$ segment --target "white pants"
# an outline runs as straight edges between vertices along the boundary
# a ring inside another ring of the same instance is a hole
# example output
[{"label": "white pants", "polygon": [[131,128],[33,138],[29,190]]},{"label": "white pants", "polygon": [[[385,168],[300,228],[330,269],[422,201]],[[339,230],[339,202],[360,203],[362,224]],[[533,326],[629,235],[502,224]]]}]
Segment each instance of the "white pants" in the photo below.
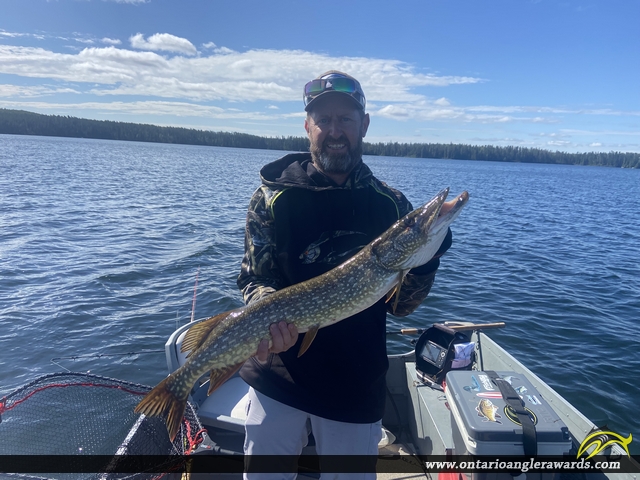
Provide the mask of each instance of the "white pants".
[{"label": "white pants", "polygon": [[[244,451],[245,455],[299,455],[307,444],[310,427],[314,436],[318,455],[378,455],[378,444],[382,437],[381,421],[369,424],[359,424],[340,422],[322,418],[285,405],[250,388],[245,428],[246,432]],[[320,479],[368,480],[377,478],[375,473],[342,474],[333,473],[323,473]],[[244,475],[244,479],[257,480],[296,479],[296,473],[262,473],[258,474],[252,473]]]}]

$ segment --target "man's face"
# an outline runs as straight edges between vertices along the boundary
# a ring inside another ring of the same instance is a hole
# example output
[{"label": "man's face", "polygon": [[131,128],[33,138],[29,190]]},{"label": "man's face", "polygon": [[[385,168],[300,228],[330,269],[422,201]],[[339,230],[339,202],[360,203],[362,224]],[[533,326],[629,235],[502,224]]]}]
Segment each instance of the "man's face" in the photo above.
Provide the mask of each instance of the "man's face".
[{"label": "man's face", "polygon": [[340,95],[333,94],[324,96],[315,102],[305,121],[305,126],[310,142],[310,150],[314,164],[326,173],[344,174],[350,172],[360,159],[362,154],[362,139],[366,134],[369,123],[369,114],[362,116],[359,110],[354,106],[352,102]]}]

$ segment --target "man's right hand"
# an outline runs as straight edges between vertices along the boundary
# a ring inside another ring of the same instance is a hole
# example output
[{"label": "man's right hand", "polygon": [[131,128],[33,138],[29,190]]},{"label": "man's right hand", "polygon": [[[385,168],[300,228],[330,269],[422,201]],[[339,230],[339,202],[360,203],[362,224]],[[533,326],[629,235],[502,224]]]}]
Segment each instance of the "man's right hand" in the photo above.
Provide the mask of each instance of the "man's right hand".
[{"label": "man's right hand", "polygon": [[267,360],[269,353],[280,353],[285,351],[292,347],[298,341],[298,332],[297,327],[293,324],[288,324],[284,321],[281,321],[270,325],[271,341],[271,348],[269,348],[270,341],[267,339],[263,339],[260,343],[256,355],[259,361],[264,362]]}]

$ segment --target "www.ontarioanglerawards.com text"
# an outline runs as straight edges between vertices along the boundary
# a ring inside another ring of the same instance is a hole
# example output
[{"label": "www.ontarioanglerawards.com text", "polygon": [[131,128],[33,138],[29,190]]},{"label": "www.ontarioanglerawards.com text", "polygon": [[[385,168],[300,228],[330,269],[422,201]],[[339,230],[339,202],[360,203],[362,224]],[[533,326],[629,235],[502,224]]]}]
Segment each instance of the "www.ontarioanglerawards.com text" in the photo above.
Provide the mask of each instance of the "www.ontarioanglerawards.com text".
[{"label": "www.ontarioanglerawards.com text", "polygon": [[424,465],[427,471],[432,472],[448,471],[469,472],[474,472],[490,470],[505,472],[520,472],[525,473],[531,471],[550,471],[557,472],[566,471],[570,472],[590,470],[598,470],[615,471],[621,469],[621,461],[590,461],[584,458],[573,461],[541,461],[534,458],[516,461],[510,460],[502,460],[497,458],[494,460],[479,459],[459,461],[424,461]]}]

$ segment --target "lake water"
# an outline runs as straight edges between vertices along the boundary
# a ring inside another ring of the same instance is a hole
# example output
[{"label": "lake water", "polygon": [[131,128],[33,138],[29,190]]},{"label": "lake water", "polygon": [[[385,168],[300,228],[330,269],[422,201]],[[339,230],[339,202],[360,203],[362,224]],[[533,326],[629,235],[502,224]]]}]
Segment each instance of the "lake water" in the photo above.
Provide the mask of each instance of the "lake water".
[{"label": "lake water", "polygon": [[[189,321],[195,281],[198,271],[197,319],[242,305],[235,282],[243,252],[243,230],[248,199],[259,184],[259,167],[281,156],[284,152],[78,139],[0,135],[0,396],[40,375],[64,370],[85,371],[153,386],[168,373],[163,352],[117,355],[161,349],[176,326]],[[640,396],[640,171],[609,168],[380,157],[364,158],[380,179],[402,190],[416,207],[447,185],[455,194],[468,189],[472,199],[453,226],[454,245],[443,259],[433,290],[423,305],[407,319],[390,319],[390,329],[402,326],[423,327],[442,320],[505,321],[509,327],[488,333],[597,424],[640,438],[640,417],[635,413]],[[389,338],[389,351],[397,353],[409,350],[407,338]]]}]

